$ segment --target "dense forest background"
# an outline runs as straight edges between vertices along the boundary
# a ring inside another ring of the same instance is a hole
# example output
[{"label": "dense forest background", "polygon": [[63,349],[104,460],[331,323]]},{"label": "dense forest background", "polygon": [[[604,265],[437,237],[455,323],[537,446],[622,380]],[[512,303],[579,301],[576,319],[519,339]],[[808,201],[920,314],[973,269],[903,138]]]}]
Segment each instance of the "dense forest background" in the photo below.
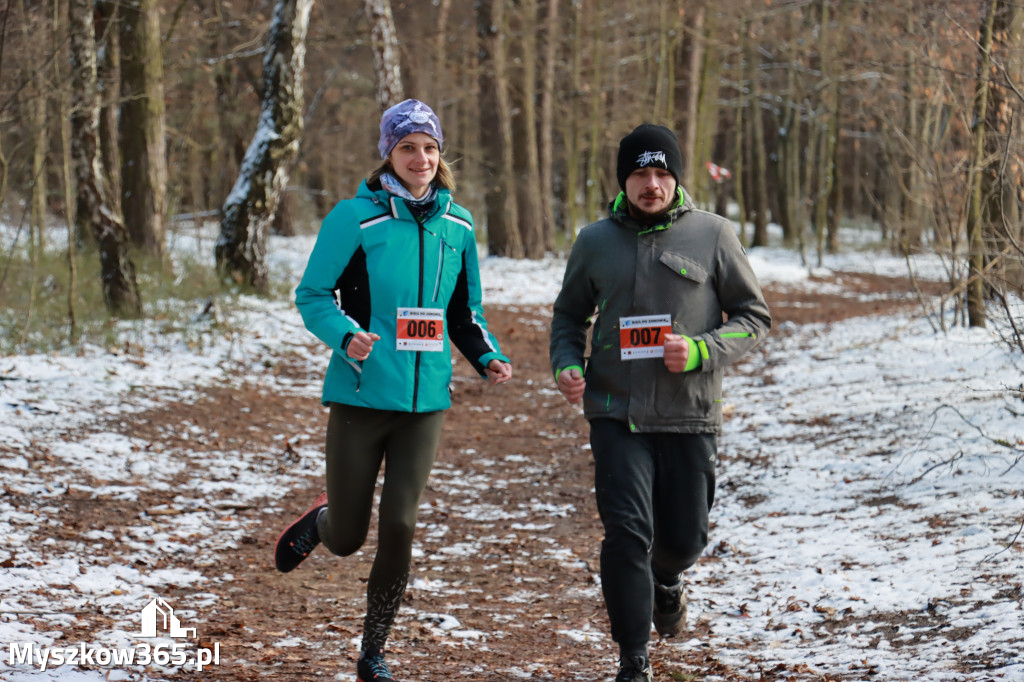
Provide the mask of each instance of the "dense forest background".
[{"label": "dense forest background", "polygon": [[[160,258],[165,230],[187,218],[222,221],[216,261],[231,262],[230,241],[254,245],[257,270],[265,229],[284,234],[310,229],[375,166],[380,108],[399,98],[416,97],[431,103],[442,120],[460,202],[472,210],[491,254],[534,259],[565,247],[580,226],[598,217],[617,190],[613,165],[618,140],[640,122],[664,123],[677,131],[686,161],[683,184],[699,206],[738,219],[748,246],[767,245],[770,221],[811,266],[833,247],[840,220],[871,225],[882,242],[902,253],[936,249],[949,263],[949,293],[943,300],[961,321],[982,326],[994,302],[1014,322],[1022,284],[1021,206],[1024,177],[1020,113],[1024,107],[1024,6],[1009,1],[856,0],[321,0],[4,0],[0,25],[0,210],[35,255],[45,248],[46,224],[73,224],[79,249],[99,248],[106,308],[123,316],[142,313],[132,260],[141,252]],[[244,257],[222,271],[224,282],[266,290],[265,275],[250,276]],[[271,177],[279,185],[254,198],[240,178]],[[249,218],[237,224],[233,200],[242,202]]]}]

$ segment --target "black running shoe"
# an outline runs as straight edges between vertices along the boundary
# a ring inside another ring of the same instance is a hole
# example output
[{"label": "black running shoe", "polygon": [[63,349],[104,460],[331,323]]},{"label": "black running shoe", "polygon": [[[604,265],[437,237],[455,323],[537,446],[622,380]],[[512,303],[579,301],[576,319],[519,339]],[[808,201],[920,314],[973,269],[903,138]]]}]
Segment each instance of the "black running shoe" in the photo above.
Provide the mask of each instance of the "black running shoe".
[{"label": "black running shoe", "polygon": [[327,495],[325,491],[318,496],[313,505],[282,532],[277,541],[275,549],[275,562],[277,570],[281,572],[289,572],[298,566],[312,551],[321,542],[317,529],[317,518],[321,509],[327,508]]},{"label": "black running shoe", "polygon": [[614,682],[653,682],[653,672],[648,659],[642,656],[634,656],[620,659],[620,666]]},{"label": "black running shoe", "polygon": [[373,649],[367,649],[362,652],[357,664],[357,676],[358,682],[395,682],[393,675],[385,661],[383,652]]},{"label": "black running shoe", "polygon": [[653,618],[653,622],[656,630],[661,637],[673,637],[679,634],[684,627],[687,608],[687,601],[682,582],[672,587],[666,587],[655,581]]}]

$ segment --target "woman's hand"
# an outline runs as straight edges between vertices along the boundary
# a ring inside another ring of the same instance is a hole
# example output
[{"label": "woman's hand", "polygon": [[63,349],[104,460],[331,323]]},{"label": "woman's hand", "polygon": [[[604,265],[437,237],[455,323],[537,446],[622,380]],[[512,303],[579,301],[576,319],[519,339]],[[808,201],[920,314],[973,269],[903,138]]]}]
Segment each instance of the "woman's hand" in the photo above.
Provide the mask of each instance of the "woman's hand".
[{"label": "woman's hand", "polygon": [[364,361],[369,355],[375,342],[381,339],[380,335],[359,331],[354,334],[347,346],[346,351],[348,356],[358,361]]},{"label": "woman's hand", "polygon": [[485,370],[486,377],[490,385],[497,385],[502,384],[510,380],[512,375],[512,368],[510,364],[493,358],[488,364]]}]

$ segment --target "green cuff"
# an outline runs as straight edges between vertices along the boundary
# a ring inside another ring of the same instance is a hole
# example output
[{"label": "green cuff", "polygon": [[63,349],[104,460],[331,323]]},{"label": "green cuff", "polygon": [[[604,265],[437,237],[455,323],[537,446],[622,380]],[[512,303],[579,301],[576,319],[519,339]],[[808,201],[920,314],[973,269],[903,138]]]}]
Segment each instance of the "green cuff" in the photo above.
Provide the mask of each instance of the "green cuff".
[{"label": "green cuff", "polygon": [[581,376],[583,375],[584,371],[582,367],[574,365],[568,366],[561,369],[557,370],[555,374],[555,378],[556,382],[557,382],[562,372],[567,370],[576,369],[579,371]]},{"label": "green cuff", "polygon": [[706,347],[703,349],[699,347],[698,343],[691,338],[683,336],[688,346],[688,357],[687,362],[684,368],[684,372],[688,372],[697,369],[701,366],[703,358],[706,352]]}]

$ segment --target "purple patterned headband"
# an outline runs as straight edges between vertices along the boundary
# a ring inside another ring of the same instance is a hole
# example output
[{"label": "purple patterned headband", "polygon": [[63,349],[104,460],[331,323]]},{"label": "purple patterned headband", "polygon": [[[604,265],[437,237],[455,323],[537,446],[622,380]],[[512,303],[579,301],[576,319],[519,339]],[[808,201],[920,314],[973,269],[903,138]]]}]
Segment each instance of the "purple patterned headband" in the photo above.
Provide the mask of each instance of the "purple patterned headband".
[{"label": "purple patterned headband", "polygon": [[418,132],[427,134],[437,140],[439,146],[443,146],[443,136],[439,120],[430,107],[421,101],[414,99],[408,99],[391,107],[384,112],[380,124],[381,133],[378,148],[382,159],[386,159],[400,140],[409,134]]}]

